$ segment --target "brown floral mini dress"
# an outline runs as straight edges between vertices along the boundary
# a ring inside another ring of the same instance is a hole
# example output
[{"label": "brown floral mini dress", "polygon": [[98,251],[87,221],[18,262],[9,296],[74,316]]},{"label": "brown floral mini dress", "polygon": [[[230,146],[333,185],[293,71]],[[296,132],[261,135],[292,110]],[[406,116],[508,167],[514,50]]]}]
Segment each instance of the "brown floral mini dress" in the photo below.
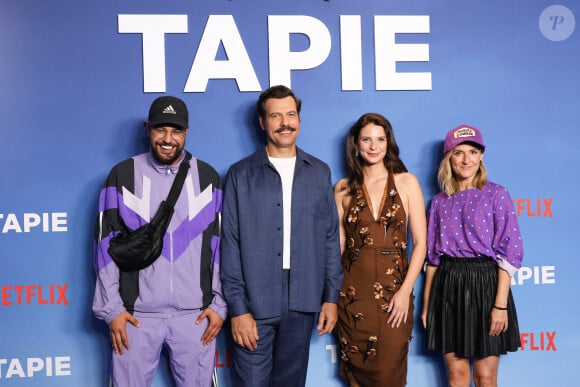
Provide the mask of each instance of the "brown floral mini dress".
[{"label": "brown floral mini dress", "polygon": [[342,257],[344,279],[338,306],[339,320],[337,326],[337,335],[341,350],[341,375],[353,386],[404,386],[406,382],[408,347],[412,338],[413,318],[413,297],[410,297],[407,322],[394,329],[387,322],[390,314],[387,310],[388,305],[395,292],[400,288],[408,269],[408,263],[406,251],[407,235],[407,225],[406,216],[401,199],[394,183],[393,174],[389,173],[382,200],[378,219],[374,218],[368,195],[364,186],[358,189],[343,220],[345,229],[346,247]]}]

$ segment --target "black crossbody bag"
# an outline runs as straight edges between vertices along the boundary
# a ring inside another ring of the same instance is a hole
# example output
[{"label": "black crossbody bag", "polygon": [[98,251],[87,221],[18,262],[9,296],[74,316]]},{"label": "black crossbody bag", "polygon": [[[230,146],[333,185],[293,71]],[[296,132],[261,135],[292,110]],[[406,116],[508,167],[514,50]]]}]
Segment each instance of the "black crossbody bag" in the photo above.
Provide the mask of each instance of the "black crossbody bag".
[{"label": "black crossbody bag", "polygon": [[129,272],[140,270],[149,266],[160,256],[163,246],[163,239],[169,225],[174,211],[174,207],[182,189],[187,173],[190,167],[189,161],[192,156],[187,150],[184,159],[180,165],[176,176],[166,200],[161,202],[159,207],[155,215],[148,224],[146,224],[135,230],[131,230],[125,226],[121,233],[111,239],[108,251],[118,266],[122,271]]}]

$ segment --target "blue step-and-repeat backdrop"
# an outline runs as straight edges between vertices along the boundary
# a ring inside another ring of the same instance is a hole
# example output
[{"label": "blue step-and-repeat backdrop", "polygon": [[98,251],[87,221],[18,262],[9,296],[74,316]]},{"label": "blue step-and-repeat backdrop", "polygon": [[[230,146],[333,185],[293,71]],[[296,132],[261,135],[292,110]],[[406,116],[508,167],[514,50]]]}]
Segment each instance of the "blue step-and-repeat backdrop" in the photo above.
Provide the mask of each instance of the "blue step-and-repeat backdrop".
[{"label": "blue step-and-repeat backdrop", "polygon": [[[519,314],[522,348],[501,359],[499,381],[502,386],[580,386],[580,374],[575,367],[580,349],[580,284],[574,239],[578,238],[580,139],[580,31],[576,26],[580,5],[577,0],[481,0],[300,0],[286,1],[248,0],[19,0],[0,0],[0,386],[106,386],[109,351],[106,325],[92,316],[91,308],[94,280],[91,251],[98,192],[111,166],[148,148],[143,122],[152,99],[167,92],[185,99],[192,113],[187,147],[194,155],[212,164],[224,177],[229,166],[261,145],[254,108],[259,92],[273,84],[289,84],[303,100],[302,123],[299,146],[330,164],[335,182],[346,174],[343,164],[344,138],[349,127],[363,112],[380,112],[392,122],[405,164],[420,180],[428,204],[437,189],[435,177],[445,132],[462,122],[482,128],[488,146],[485,156],[490,179],[509,188],[519,218],[525,245],[524,265],[511,280]],[[446,382],[441,356],[425,349],[425,335],[417,315],[409,362],[408,386],[443,386]],[[339,355],[334,338],[313,336],[307,386],[344,386],[337,373]],[[216,362],[222,386],[232,386],[231,340],[227,328],[219,335]],[[165,357],[156,374],[154,386],[173,386]],[[415,285],[417,312],[422,308],[423,278]]]}]

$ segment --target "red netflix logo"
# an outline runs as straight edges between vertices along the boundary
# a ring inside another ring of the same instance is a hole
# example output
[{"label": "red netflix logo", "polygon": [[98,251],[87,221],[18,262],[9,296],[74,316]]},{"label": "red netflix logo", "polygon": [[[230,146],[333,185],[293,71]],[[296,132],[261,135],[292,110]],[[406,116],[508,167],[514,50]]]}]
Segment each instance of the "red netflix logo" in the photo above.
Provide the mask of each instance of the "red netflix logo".
[{"label": "red netflix logo", "polygon": [[553,214],[551,208],[553,202],[553,198],[545,198],[531,199],[528,198],[524,199],[512,199],[517,216],[540,217],[548,217],[553,218]]},{"label": "red netflix logo", "polygon": [[225,356],[222,352],[222,357],[220,361],[220,351],[216,348],[215,355],[215,364],[216,368],[232,368],[233,366],[230,360],[230,350],[228,349],[225,350]]},{"label": "red netflix logo", "polygon": [[68,284],[51,284],[47,286],[39,285],[26,285],[2,286],[0,294],[1,300],[0,306],[7,306],[27,304],[27,305],[34,304],[44,305],[49,304],[54,304],[69,305],[68,301],[66,297],[66,292],[68,288]]},{"label": "red netflix logo", "polygon": [[541,332],[539,333],[535,332],[521,333],[520,336],[521,345],[520,348],[522,350],[528,349],[534,351],[557,351],[555,340],[556,335],[556,331],[551,332]]}]

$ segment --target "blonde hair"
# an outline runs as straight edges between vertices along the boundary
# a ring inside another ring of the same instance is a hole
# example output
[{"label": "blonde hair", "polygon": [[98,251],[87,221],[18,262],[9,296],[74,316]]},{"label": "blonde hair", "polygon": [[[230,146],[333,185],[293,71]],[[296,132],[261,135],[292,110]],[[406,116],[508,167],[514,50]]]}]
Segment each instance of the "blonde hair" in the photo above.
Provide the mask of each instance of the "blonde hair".
[{"label": "blonde hair", "polygon": [[[459,185],[451,167],[451,158],[453,150],[449,150],[444,156],[440,164],[438,172],[438,182],[441,190],[449,196],[456,194],[459,190]],[[487,171],[482,159],[478,170],[474,177],[473,182],[474,187],[481,190],[487,182]]]}]

